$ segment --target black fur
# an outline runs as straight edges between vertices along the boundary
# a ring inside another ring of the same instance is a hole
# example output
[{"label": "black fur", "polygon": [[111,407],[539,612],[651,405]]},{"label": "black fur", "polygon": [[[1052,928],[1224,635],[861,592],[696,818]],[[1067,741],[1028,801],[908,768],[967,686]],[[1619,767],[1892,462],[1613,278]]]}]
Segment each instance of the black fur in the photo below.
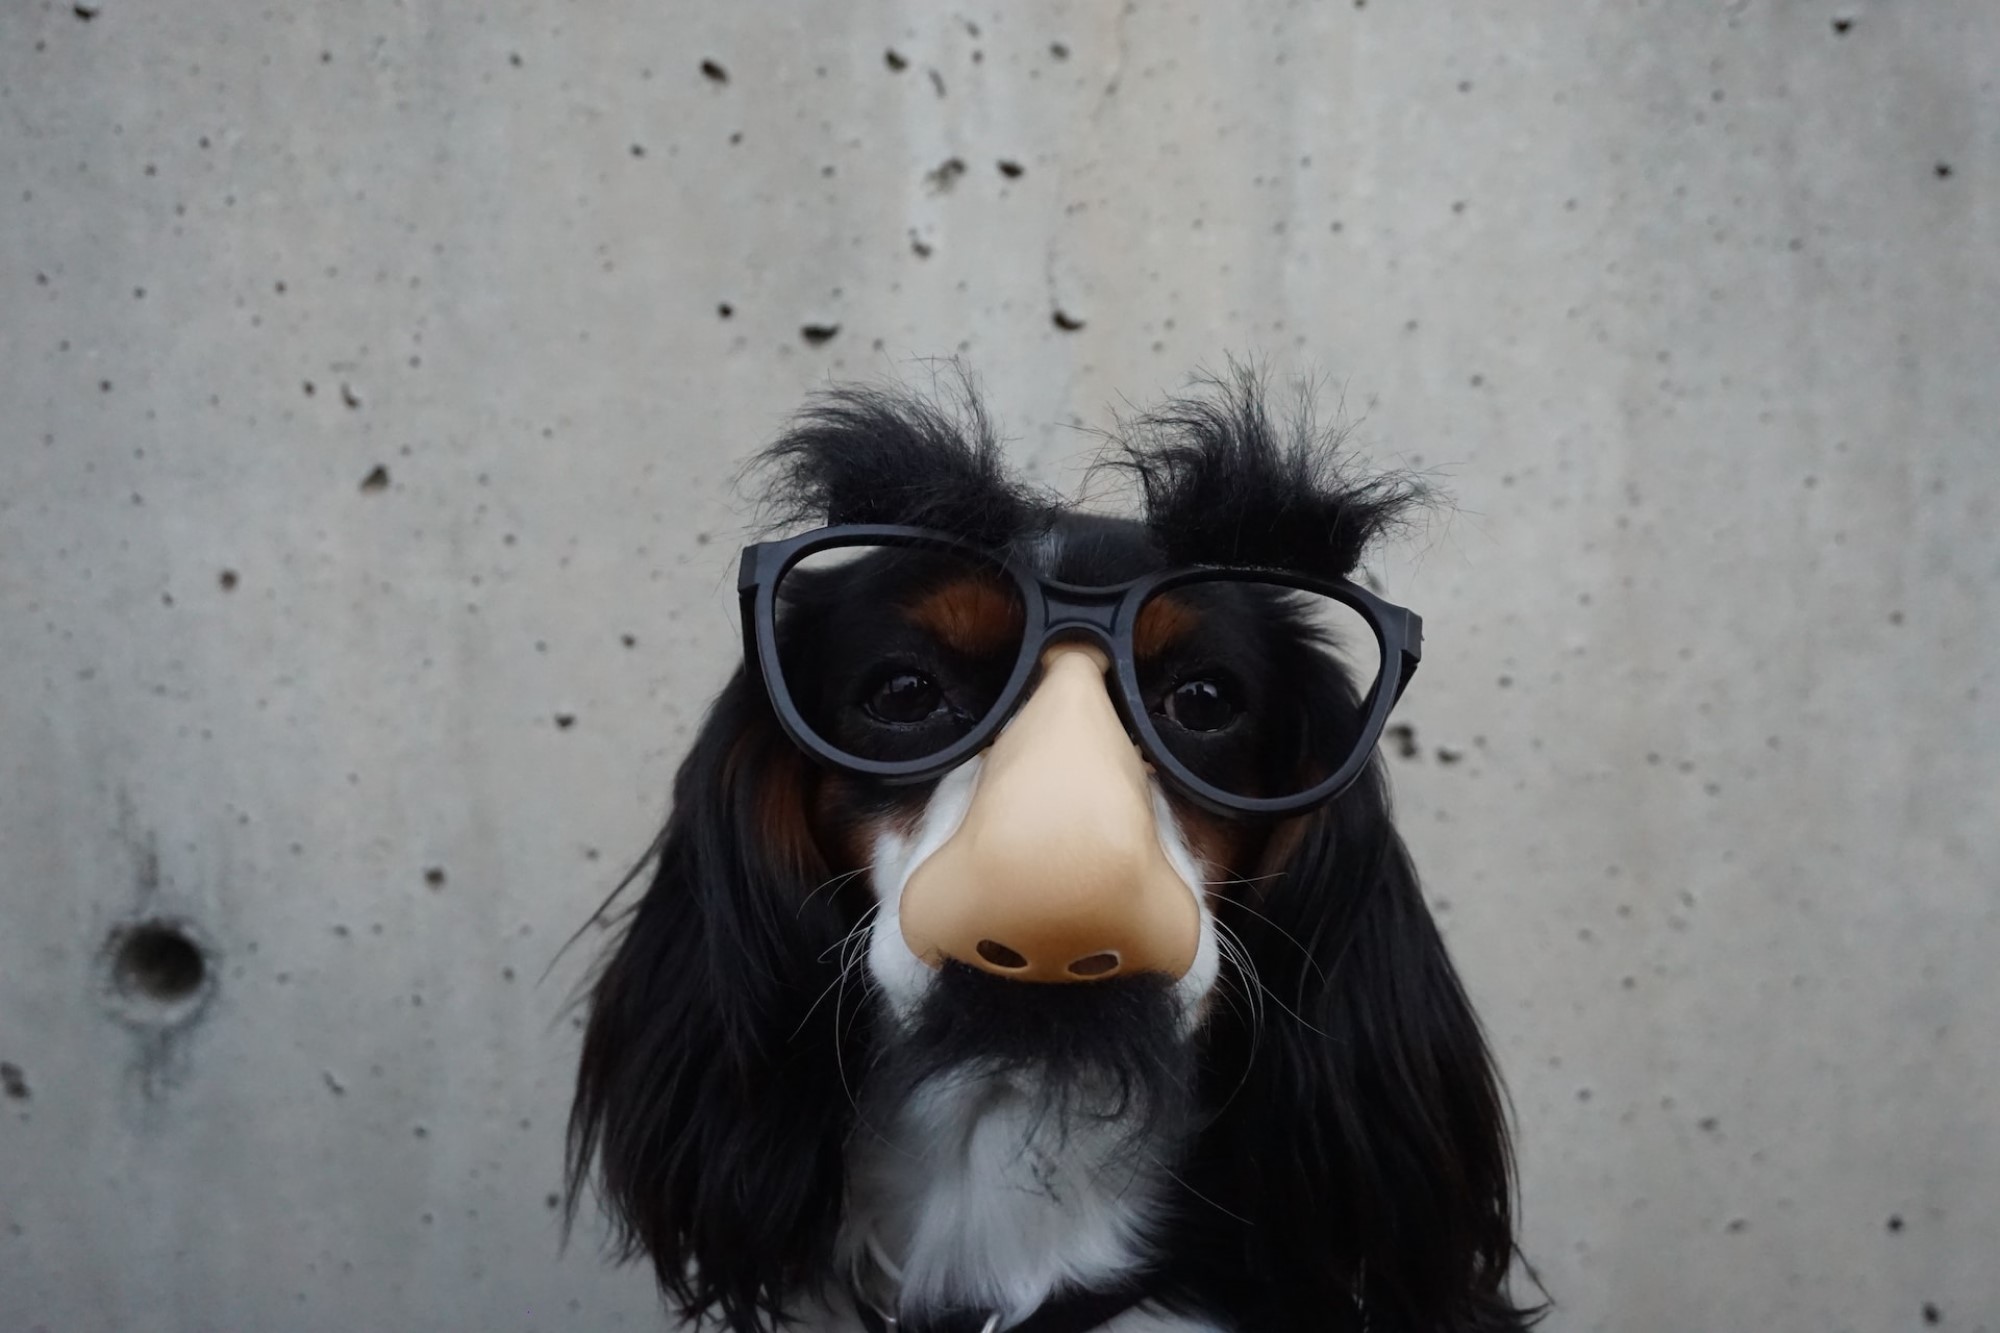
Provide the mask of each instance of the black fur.
[{"label": "black fur", "polygon": [[[1267,835],[1268,866],[1244,866],[1217,915],[1244,946],[1253,976],[1227,967],[1195,1052],[1193,1123],[1159,1082],[1124,1069],[1164,1141],[1190,1138],[1159,1268],[1167,1300],[1246,1333],[1357,1329],[1350,1296],[1364,1289],[1373,1333],[1506,1333],[1534,1322],[1505,1289],[1514,1251],[1510,1153],[1502,1097],[1478,1026],[1426,908],[1375,770],[1327,808]],[[855,982],[842,983],[843,944],[870,902],[837,829],[844,812],[874,807],[873,790],[806,765],[778,733],[767,699],[736,673],[682,767],[652,882],[595,982],[570,1129],[569,1206],[596,1181],[623,1257],[649,1256],[676,1312],[740,1333],[773,1329],[826,1285],[843,1201],[843,1153],[856,1125],[855,1096],[880,1096],[985,1041],[1000,1058],[1023,1058],[1021,1028],[979,1018],[990,978],[949,976],[914,1045],[890,1054]],[[1146,498],[1146,536],[1129,525],[1065,519],[1100,576],[1122,578],[1160,560],[1225,560],[1343,575],[1416,495],[1407,483],[1352,477],[1307,425],[1274,431],[1251,379],[1241,377],[1145,418],[1124,452]],[[976,403],[956,423],[931,406],[873,392],[842,390],[821,399],[767,455],[775,514],[788,520],[901,522],[941,527],[996,546],[1055,522],[1053,502],[1008,478]],[[773,792],[831,821],[808,856],[766,845]]]},{"label": "black fur", "polygon": [[1206,392],[1172,401],[1123,425],[1107,466],[1134,474],[1145,498],[1146,522],[1172,563],[1231,565],[1283,569],[1329,577],[1347,577],[1358,567],[1365,549],[1425,500],[1424,489],[1408,476],[1362,476],[1340,452],[1341,438],[1316,427],[1309,396],[1301,392],[1290,420],[1273,422],[1261,378],[1253,369],[1233,366],[1230,375],[1199,382]]},{"label": "black fur", "polygon": [[792,765],[800,785],[812,777],[740,671],[723,693],[675,780],[673,811],[658,853],[656,872],[595,984],[569,1129],[568,1209],[572,1216],[593,1163],[621,1259],[651,1258],[663,1291],[686,1318],[712,1309],[738,1333],[772,1327],[787,1295],[818,1283],[839,1222],[847,1101],[840,1071],[861,1061],[851,1035],[853,1013],[825,993],[838,974],[837,947],[854,914],[845,897],[810,865],[784,864],[760,839],[759,784]]},{"label": "black fur", "polygon": [[795,420],[790,431],[751,463],[744,479],[766,478],[763,507],[770,524],[902,524],[953,533],[997,549],[1050,514],[1051,499],[1009,476],[995,435],[969,375],[954,367],[953,400],[946,404],[861,386],[841,386],[816,396]]},{"label": "black fur", "polygon": [[1250,907],[1238,890],[1217,911],[1253,960],[1262,1001],[1220,1006],[1204,1035],[1204,1104],[1221,1107],[1188,1170],[1192,1190],[1170,1251],[1189,1258],[1187,1288],[1193,1302],[1228,1311],[1246,1331],[1339,1328],[1326,1312],[1346,1309],[1352,1291],[1364,1291],[1374,1330],[1496,1331],[1524,1328],[1533,1319],[1506,1296],[1505,1281],[1514,1255],[1511,1158],[1502,1096],[1479,1027],[1425,906],[1409,857],[1390,823],[1382,776],[1373,770],[1329,808],[1310,818],[1281,878]]},{"label": "black fur", "polygon": [[959,1076],[1007,1079],[1034,1098],[1031,1117],[1057,1141],[1083,1122],[1114,1124],[1125,1147],[1141,1153],[1179,1144],[1196,1115],[1196,1054],[1179,1038],[1171,984],[1159,976],[1141,974],[1092,985],[1024,985],[950,962],[922,1005],[913,1026],[878,1056],[869,1072],[864,1100],[870,1125],[887,1123],[896,1105],[929,1082]]}]

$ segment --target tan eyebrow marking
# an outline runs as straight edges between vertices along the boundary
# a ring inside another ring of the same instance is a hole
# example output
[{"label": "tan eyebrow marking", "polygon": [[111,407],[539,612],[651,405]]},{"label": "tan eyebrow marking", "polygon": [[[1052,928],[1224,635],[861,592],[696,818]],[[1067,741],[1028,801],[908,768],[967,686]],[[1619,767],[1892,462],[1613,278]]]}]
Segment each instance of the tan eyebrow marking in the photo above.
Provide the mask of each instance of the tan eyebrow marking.
[{"label": "tan eyebrow marking", "polygon": [[1143,607],[1134,624],[1134,651],[1140,659],[1156,656],[1196,629],[1201,623],[1201,615],[1191,607],[1167,595],[1152,599]]},{"label": "tan eyebrow marking", "polygon": [[933,589],[905,610],[910,620],[928,631],[949,648],[967,656],[985,655],[1017,646],[1023,631],[1025,616],[1021,600],[1013,590],[993,579],[964,578]]}]

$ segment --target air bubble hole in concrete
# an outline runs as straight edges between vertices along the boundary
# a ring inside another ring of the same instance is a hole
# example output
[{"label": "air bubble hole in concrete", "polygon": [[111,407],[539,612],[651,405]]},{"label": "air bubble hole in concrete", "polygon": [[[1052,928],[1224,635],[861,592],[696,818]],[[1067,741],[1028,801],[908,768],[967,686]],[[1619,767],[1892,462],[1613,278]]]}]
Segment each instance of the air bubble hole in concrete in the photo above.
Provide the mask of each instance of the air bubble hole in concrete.
[{"label": "air bubble hole in concrete", "polygon": [[112,961],[113,979],[121,993],[165,1005],[176,1004],[198,993],[208,976],[205,952],[175,923],[149,920],[124,929],[116,944]]}]

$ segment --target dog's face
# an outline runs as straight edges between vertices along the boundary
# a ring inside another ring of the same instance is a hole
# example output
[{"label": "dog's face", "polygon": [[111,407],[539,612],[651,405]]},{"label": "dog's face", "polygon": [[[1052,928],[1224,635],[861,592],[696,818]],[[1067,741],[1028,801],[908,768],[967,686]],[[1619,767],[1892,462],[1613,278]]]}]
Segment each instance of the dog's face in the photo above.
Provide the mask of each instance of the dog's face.
[{"label": "dog's face", "polygon": [[[1375,598],[1344,581],[1408,492],[1343,473],[1309,429],[1281,440],[1249,381],[1149,418],[1126,457],[1146,501],[1142,520],[1092,517],[1008,477],[974,404],[959,423],[923,403],[848,392],[825,400],[767,455],[784,517],[931,536],[829,547],[833,559],[745,572],[746,668],[722,695],[681,772],[654,879],[596,985],[571,1130],[571,1201],[595,1164],[626,1254],[647,1254],[684,1317],[714,1314],[739,1333],[848,1289],[862,1268],[895,1275],[904,1314],[971,1305],[1020,1318],[1055,1291],[1146,1279],[1159,1297],[1259,1328],[1324,1328],[1367,1275],[1377,1309],[1409,1328],[1517,1328],[1502,1287],[1512,1248],[1506,1135],[1487,1055],[1393,830],[1369,752],[1406,673]],[[1345,609],[1363,618],[1330,628],[1322,613]]]},{"label": "dog's face", "polygon": [[[1166,983],[1172,1023],[1185,1034],[1196,1027],[1220,972],[1211,890],[1244,873],[1243,854],[1263,841],[1262,831],[1204,809],[1162,784],[1121,722],[1104,650],[1079,634],[1058,640],[1042,654],[1025,696],[992,743],[929,782],[893,785],[838,771],[822,775],[814,832],[836,861],[835,874],[856,874],[870,889],[864,966],[894,1019],[909,1025],[949,963],[1024,985],[1098,984],[1141,975]],[[799,581],[779,627],[783,656],[808,723],[845,752],[886,759],[944,747],[992,709],[1019,657],[1026,613],[1019,592],[962,559],[896,551],[841,566],[838,577]],[[1229,778],[1270,761],[1271,738],[1303,727],[1274,676],[1282,625],[1254,616],[1244,597],[1159,599],[1140,617],[1133,636],[1137,674],[1154,725]],[[1139,524],[1061,518],[1016,555],[1040,577],[1085,588],[1112,588],[1160,569],[1164,559]]]},{"label": "dog's face", "polygon": [[896,1017],[908,1019],[938,970],[951,963],[1023,983],[1099,983],[1142,975],[1171,982],[1182,1030],[1192,1031],[1218,974],[1221,947],[1210,890],[1243,882],[1272,822],[1245,818],[1337,795],[1339,772],[1355,772],[1415,658],[1413,642],[1386,681],[1387,646],[1373,616],[1391,615],[1399,644],[1416,620],[1349,584],[1263,570],[1172,566],[1155,535],[1139,522],[1059,512],[1032,515],[1005,555],[957,543],[947,534],[837,527],[750,552],[745,571],[746,625],[772,699],[796,742],[828,768],[809,818],[839,877],[863,876],[873,890],[867,965]]}]

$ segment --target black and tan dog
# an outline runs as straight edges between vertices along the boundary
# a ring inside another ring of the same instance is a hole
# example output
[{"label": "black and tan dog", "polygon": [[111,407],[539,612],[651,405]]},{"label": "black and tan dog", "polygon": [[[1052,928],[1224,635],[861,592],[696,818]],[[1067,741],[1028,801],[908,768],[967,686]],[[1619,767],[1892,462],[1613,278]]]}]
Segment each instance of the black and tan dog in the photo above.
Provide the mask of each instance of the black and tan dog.
[{"label": "black and tan dog", "polygon": [[950,413],[919,399],[856,389],[821,398],[765,456],[780,517],[824,526],[744,553],[745,658],[681,768],[650,884],[595,982],[571,1128],[571,1205],[594,1181],[629,1257],[649,1256],[673,1308],[702,1327],[1135,1333],[1514,1330],[1532,1321],[1506,1291],[1514,1250],[1507,1126],[1487,1051],[1392,823],[1374,744],[1421,651],[1418,618],[1349,581],[1366,547],[1414,498],[1397,480],[1359,477],[1305,421],[1273,423],[1253,378],[1241,376],[1130,424],[1118,462],[1138,479],[1143,520],[1086,515],[1012,478],[971,395]]}]

